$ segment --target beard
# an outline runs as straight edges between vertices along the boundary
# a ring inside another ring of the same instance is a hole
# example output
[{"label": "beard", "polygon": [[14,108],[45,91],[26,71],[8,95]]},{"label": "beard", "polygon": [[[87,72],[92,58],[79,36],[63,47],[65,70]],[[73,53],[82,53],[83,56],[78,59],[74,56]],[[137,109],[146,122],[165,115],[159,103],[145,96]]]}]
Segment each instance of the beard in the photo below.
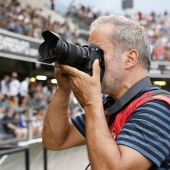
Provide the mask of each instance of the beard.
[{"label": "beard", "polygon": [[107,94],[113,97],[114,96],[120,92],[120,90],[123,86],[124,72],[119,63],[119,62],[116,61],[116,62],[110,64],[109,62],[109,66],[106,67],[104,76],[101,87],[102,88],[102,92],[103,94]]}]

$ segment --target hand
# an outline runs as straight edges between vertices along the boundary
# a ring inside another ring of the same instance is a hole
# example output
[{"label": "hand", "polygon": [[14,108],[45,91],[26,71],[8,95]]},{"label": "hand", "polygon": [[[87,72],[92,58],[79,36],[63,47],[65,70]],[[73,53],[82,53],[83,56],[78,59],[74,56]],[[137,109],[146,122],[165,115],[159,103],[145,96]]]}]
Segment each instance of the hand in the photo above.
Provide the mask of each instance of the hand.
[{"label": "hand", "polygon": [[63,91],[69,91],[70,93],[71,89],[71,85],[69,76],[60,69],[60,65],[56,62],[55,63],[54,72],[56,80],[57,80],[58,86],[60,89],[63,89]]},{"label": "hand", "polygon": [[101,95],[101,91],[100,76],[100,72],[99,61],[97,60],[95,60],[93,64],[93,67],[92,76],[90,76],[87,74],[75,68],[65,65],[60,65],[61,70],[69,76],[69,79],[71,83],[71,87],[74,94],[77,99],[81,105],[85,106],[83,107],[88,106],[94,104],[99,104],[97,103],[102,102]]}]

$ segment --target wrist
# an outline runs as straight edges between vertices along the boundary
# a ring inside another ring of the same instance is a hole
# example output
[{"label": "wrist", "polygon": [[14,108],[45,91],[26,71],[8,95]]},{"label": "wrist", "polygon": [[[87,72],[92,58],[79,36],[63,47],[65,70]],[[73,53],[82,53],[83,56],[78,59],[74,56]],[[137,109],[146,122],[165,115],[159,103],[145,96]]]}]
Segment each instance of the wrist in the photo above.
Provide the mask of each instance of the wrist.
[{"label": "wrist", "polygon": [[98,99],[100,100],[96,100],[89,102],[87,102],[89,103],[84,106],[85,113],[88,113],[86,114],[90,113],[90,114],[102,112],[103,114],[103,104],[102,99]]},{"label": "wrist", "polygon": [[63,106],[68,107],[68,102],[69,104],[71,90],[63,90],[65,89],[58,87],[60,86],[57,86],[56,91],[54,95],[54,98],[58,100],[62,103]]},{"label": "wrist", "polygon": [[71,91],[71,89],[63,87],[58,85],[56,89],[56,91],[60,92],[61,93],[66,95],[70,95]]}]

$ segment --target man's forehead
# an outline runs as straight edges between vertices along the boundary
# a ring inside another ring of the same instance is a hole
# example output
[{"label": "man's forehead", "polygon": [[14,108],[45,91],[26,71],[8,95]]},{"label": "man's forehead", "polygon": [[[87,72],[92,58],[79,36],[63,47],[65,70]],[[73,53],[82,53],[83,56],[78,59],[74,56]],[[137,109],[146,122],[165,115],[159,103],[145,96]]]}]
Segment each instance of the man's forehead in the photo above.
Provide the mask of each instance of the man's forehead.
[{"label": "man's forehead", "polygon": [[92,30],[91,34],[97,31],[104,32],[106,33],[112,31],[114,27],[114,25],[110,23],[104,23],[96,27]]},{"label": "man's forehead", "polygon": [[105,24],[101,25],[95,28],[90,35],[89,38],[88,42],[91,43],[95,43],[93,44],[100,43],[108,43],[108,39],[109,40],[113,30],[113,25],[109,24]]}]

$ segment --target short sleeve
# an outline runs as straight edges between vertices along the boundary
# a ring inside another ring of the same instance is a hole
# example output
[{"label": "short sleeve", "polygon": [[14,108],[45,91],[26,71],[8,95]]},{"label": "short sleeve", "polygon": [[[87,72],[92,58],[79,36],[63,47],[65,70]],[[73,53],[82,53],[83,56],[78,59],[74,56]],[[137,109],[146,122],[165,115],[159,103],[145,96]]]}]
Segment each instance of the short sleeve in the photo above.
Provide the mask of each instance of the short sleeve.
[{"label": "short sleeve", "polygon": [[85,127],[85,123],[86,125],[85,120],[85,114],[82,114],[76,117],[71,119],[71,121],[72,121],[74,125],[84,137],[86,136]]},{"label": "short sleeve", "polygon": [[116,142],[120,145],[124,145],[132,148],[136,150],[149,159],[158,167],[162,164],[162,163],[170,154],[170,105],[163,101],[157,100],[153,100],[155,101],[150,101],[146,103],[141,106],[132,114],[130,118],[124,126],[121,131],[119,136],[118,137]]}]

